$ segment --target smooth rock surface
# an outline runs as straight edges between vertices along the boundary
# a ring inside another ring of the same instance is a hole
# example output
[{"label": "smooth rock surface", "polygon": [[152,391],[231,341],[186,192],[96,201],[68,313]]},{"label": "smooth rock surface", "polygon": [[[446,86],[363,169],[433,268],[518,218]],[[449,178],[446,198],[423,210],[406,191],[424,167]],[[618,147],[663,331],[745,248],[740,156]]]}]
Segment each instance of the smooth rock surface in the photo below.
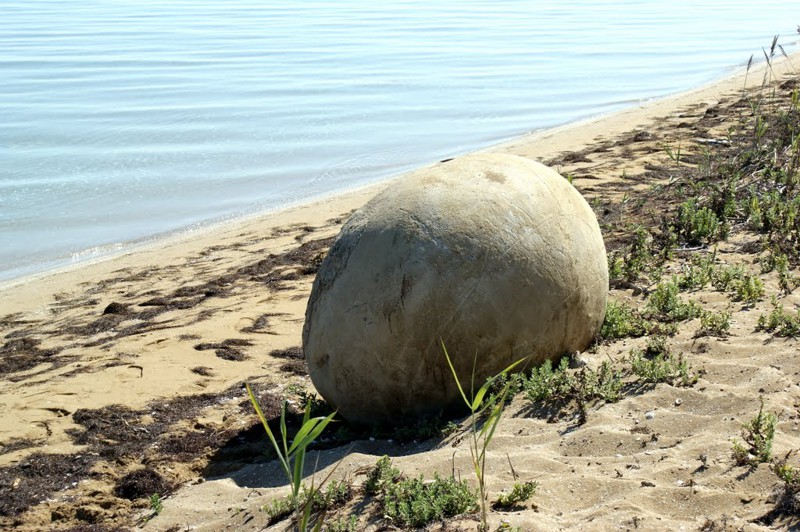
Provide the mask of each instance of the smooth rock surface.
[{"label": "smooth rock surface", "polygon": [[467,390],[474,360],[476,386],[514,361],[529,355],[528,364],[537,364],[565,353],[584,350],[598,330],[604,317],[608,280],[606,251],[594,213],[577,191],[555,171],[525,158],[503,154],[475,154],[420,170],[390,185],[350,218],[333,244],[316,277],[307,308],[303,336],[303,345],[312,381],[320,394],[350,420],[365,423],[397,422],[437,413],[460,398],[440,345],[443,341]]}]

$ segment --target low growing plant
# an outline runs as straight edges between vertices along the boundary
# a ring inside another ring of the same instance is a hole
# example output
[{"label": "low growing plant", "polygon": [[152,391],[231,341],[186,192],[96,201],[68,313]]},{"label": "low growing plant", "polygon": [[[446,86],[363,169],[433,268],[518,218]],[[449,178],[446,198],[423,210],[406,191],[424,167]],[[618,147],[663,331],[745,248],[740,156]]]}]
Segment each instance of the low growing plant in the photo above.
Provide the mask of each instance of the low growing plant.
[{"label": "low growing plant", "polygon": [[621,397],[621,392],[623,384],[621,374],[613,369],[611,364],[605,360],[597,371],[593,371],[585,367],[578,371],[577,376],[578,384],[583,387],[579,392],[583,397],[578,401],[583,405],[592,400],[597,399],[611,403],[618,401]]},{"label": "low growing plant", "polygon": [[774,465],[773,470],[778,477],[783,483],[781,487],[779,499],[779,509],[790,514],[796,515],[800,514],[800,471],[797,469],[787,464],[791,451],[781,460]]},{"label": "low growing plant", "polygon": [[774,413],[764,411],[763,396],[760,400],[760,409],[756,416],[742,426],[742,436],[744,444],[733,441],[733,456],[737,465],[752,465],[769,462],[772,458],[772,447],[778,419]]},{"label": "low growing plant", "polygon": [[510,493],[501,493],[495,501],[492,506],[497,509],[508,509],[516,507],[530,499],[534,495],[538,485],[535,481],[527,481],[523,483],[515,482]]},{"label": "low growing plant", "polygon": [[640,377],[646,382],[654,384],[661,383],[668,383],[677,386],[692,386],[697,382],[698,376],[690,372],[689,366],[682,354],[676,355],[669,353],[659,354],[652,358],[647,358],[642,350],[634,350],[631,354],[630,360],[633,373]]},{"label": "low growing plant", "polygon": [[261,508],[267,515],[269,524],[274,524],[292,515],[295,510],[295,501],[291,495],[271,500]]},{"label": "low growing plant", "polygon": [[163,511],[163,506],[161,498],[158,493],[153,493],[149,499],[149,505],[152,512],[155,516],[159,515]]},{"label": "low growing plant", "polygon": [[728,335],[731,324],[731,313],[727,311],[715,312],[705,311],[700,315],[701,325],[696,336],[713,336],[722,337]]},{"label": "low growing plant", "polygon": [[782,304],[779,303],[775,297],[772,302],[773,309],[769,314],[760,316],[758,320],[758,329],[772,333],[777,336],[795,338],[800,336],[800,308],[793,313],[786,311]]},{"label": "low growing plant", "polygon": [[680,299],[678,286],[673,281],[667,281],[658,284],[654,291],[649,295],[644,315],[666,322],[684,321],[699,316],[701,312],[700,306],[693,302],[685,302]]},{"label": "low growing plant", "polygon": [[605,317],[600,332],[600,338],[607,340],[611,340],[629,337],[639,337],[649,333],[653,327],[652,323],[645,319],[634,309],[624,304],[609,300],[607,303]]},{"label": "low growing plant", "polygon": [[740,265],[727,265],[717,267],[712,274],[711,284],[716,290],[723,291],[727,291],[733,289],[735,282],[741,280],[745,274],[744,267]]},{"label": "low growing plant", "polygon": [[708,207],[700,207],[696,199],[692,198],[680,205],[678,214],[674,222],[675,231],[688,245],[695,246],[704,245],[725,238],[727,234],[727,226],[719,220],[716,213]]},{"label": "low growing plant", "polygon": [[762,299],[765,293],[763,282],[756,275],[750,274],[745,274],[743,277],[734,283],[734,287],[736,299],[748,305],[753,305]]},{"label": "low growing plant", "polygon": [[400,479],[400,471],[392,466],[392,462],[388,456],[385,455],[378,460],[375,466],[368,475],[365,484],[365,492],[369,495],[374,495],[385,491],[386,487]]},{"label": "low growing plant", "polygon": [[386,485],[382,503],[384,516],[399,526],[419,528],[432,522],[474,511],[478,508],[476,492],[464,481],[460,481],[450,477],[441,477],[435,472],[432,482],[426,482],[422,476],[415,479],[400,480]]},{"label": "low growing plant", "polygon": [[688,264],[684,265],[682,271],[674,277],[674,281],[680,290],[694,290],[702,288],[711,282],[712,277],[714,270],[714,263],[715,257],[712,253],[708,255],[695,255]]},{"label": "low growing plant", "polygon": [[340,517],[326,524],[324,528],[324,532],[358,532],[358,519],[356,515],[350,515],[346,517]]},{"label": "low growing plant", "polygon": [[558,367],[554,369],[551,360],[547,360],[540,366],[532,369],[523,386],[526,396],[530,401],[534,402],[564,397],[568,395],[575,385],[574,377],[567,371],[569,367],[569,361],[567,357],[562,357]]},{"label": "low growing plant", "polygon": [[522,389],[527,399],[534,403],[556,404],[560,407],[575,406],[578,411],[578,423],[582,424],[586,421],[587,407],[592,401],[615,402],[620,399],[623,387],[622,374],[613,368],[611,363],[605,360],[596,371],[584,366],[574,372],[569,370],[568,357],[562,357],[558,366],[554,369],[552,363],[548,360],[538,367],[533,369],[528,377],[524,380]]}]

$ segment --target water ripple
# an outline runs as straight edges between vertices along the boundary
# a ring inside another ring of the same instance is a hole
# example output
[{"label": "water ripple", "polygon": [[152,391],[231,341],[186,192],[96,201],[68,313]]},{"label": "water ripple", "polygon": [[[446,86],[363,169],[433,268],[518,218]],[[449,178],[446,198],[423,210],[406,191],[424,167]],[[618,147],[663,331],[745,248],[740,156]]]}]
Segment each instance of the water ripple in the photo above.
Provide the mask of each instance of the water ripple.
[{"label": "water ripple", "polygon": [[670,2],[593,0],[565,2],[387,0],[383,2],[163,0],[5,0],[0,31],[0,109],[0,159],[0,279],[63,259],[86,256],[80,250],[116,249],[118,243],[175,230],[212,219],[278,206],[373,181],[406,169],[535,130],[603,113],[715,79],[768,45],[773,34],[782,33],[787,50],[795,44],[796,8],[793,1],[681,0]]}]

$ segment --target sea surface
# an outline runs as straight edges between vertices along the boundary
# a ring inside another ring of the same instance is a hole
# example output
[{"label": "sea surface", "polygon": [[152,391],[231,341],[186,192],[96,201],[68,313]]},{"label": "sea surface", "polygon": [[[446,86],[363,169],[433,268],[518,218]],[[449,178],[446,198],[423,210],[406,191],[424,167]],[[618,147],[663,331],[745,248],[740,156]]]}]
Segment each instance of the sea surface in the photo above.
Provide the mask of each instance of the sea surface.
[{"label": "sea surface", "polygon": [[800,11],[797,1],[628,0],[546,1],[499,0],[263,1],[235,0],[0,0],[0,279],[8,279],[112,252],[135,242],[293,204],[376,181],[423,164],[507,140],[524,133],[606,113],[706,83],[744,66],[753,53],[758,61],[776,33],[787,54],[797,48]]}]

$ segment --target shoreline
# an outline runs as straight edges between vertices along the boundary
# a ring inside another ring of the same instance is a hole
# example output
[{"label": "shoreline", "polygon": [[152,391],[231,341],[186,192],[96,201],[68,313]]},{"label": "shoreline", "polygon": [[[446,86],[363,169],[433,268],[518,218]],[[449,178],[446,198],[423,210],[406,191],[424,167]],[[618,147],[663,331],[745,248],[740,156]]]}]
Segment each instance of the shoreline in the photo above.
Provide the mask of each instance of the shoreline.
[{"label": "shoreline", "polygon": [[[315,209],[323,209],[330,213],[336,210],[349,211],[361,205],[389,183],[408,174],[433,165],[439,161],[433,161],[426,165],[386,177],[377,182],[305,199],[293,204],[251,214],[237,215],[224,219],[212,220],[131,241],[112,243],[73,252],[72,257],[100,249],[99,255],[77,260],[64,258],[48,261],[52,266],[40,269],[35,265],[21,266],[27,273],[0,280],[0,293],[19,285],[62,275],[69,275],[79,269],[99,267],[102,263],[118,261],[128,264],[128,257],[139,254],[145,257],[158,249],[179,251],[180,247],[194,248],[193,242],[208,242],[218,238],[227,238],[238,229],[262,228],[269,230],[286,223],[303,223],[301,217],[316,220]],[[736,67],[729,75],[685,91],[654,99],[648,99],[629,107],[557,126],[523,134],[509,140],[479,148],[463,153],[497,152],[512,153],[540,160],[551,158],[558,153],[595,141],[605,136],[613,136],[634,128],[641,127],[655,118],[673,112],[687,101],[698,102],[735,89],[744,89],[745,77],[748,87],[759,85],[768,65],[760,61],[747,73],[744,67]],[[800,52],[793,52],[787,61],[784,57],[774,60],[772,65],[777,75],[791,70],[793,62],[800,62]],[[569,142],[563,138],[572,135]]]}]

